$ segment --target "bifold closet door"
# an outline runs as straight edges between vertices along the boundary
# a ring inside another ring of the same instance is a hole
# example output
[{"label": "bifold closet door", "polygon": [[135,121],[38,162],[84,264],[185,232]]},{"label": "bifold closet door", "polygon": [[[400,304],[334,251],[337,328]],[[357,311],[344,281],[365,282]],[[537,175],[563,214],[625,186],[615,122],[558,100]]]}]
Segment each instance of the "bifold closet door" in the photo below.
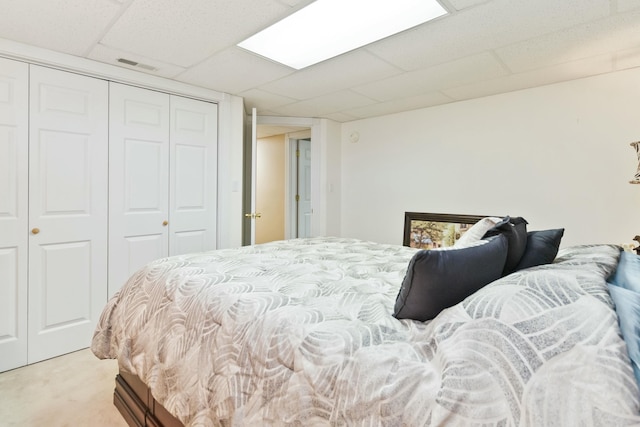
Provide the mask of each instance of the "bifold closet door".
[{"label": "bifold closet door", "polygon": [[27,303],[28,203],[28,64],[0,58],[0,372],[15,368],[27,364]]},{"label": "bifold closet door", "polygon": [[170,215],[171,221],[169,243],[170,256],[216,249],[217,163],[217,105],[210,103],[171,95],[170,170]]},{"label": "bifold closet door", "polygon": [[102,80],[36,66],[30,66],[29,206],[29,334],[28,345],[29,363],[88,347],[98,318],[106,302],[107,292],[107,211],[108,189],[108,83]]},{"label": "bifold closet door", "polygon": [[169,195],[169,137],[170,119],[169,106],[171,96],[167,94],[115,83],[110,83],[110,138],[109,157],[110,163],[109,186],[109,297],[116,293],[135,271],[151,261],[168,255]]}]

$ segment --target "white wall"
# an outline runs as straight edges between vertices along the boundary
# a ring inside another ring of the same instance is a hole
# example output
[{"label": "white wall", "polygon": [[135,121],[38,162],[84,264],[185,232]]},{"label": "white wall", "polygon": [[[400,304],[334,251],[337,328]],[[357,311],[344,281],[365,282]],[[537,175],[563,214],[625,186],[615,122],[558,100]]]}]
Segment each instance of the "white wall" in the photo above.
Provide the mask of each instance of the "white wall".
[{"label": "white wall", "polygon": [[[524,216],[529,222],[529,230],[562,227],[566,228],[563,246],[587,243],[629,243],[640,231],[640,186],[628,184],[638,166],[635,153],[629,143],[640,139],[640,68],[589,78],[399,114],[342,124],[342,164],[341,235],[401,245],[404,211]],[[354,131],[360,135],[358,143],[349,142]]]},{"label": "white wall", "polygon": [[285,135],[281,134],[257,140],[256,212],[261,214],[261,218],[256,220],[255,235],[256,244],[270,242],[284,239],[285,231],[285,161],[288,157],[285,152]]},{"label": "white wall", "polygon": [[312,149],[319,148],[315,153],[312,150],[312,155],[320,155],[320,160],[319,164],[321,169],[319,176],[320,178],[319,190],[320,198],[320,203],[313,202],[314,216],[317,214],[316,209],[323,213],[323,229],[314,230],[314,235],[336,236],[340,235],[340,217],[341,189],[342,183],[341,179],[340,158],[341,154],[340,137],[341,124],[327,119],[319,119],[319,131],[321,144],[315,144],[316,139],[312,140]]},{"label": "white wall", "polygon": [[217,249],[237,247],[242,245],[243,197],[242,193],[243,185],[243,146],[244,124],[244,107],[242,98],[235,96],[227,95],[228,101],[220,103],[218,150],[218,224],[217,228],[218,240]]}]

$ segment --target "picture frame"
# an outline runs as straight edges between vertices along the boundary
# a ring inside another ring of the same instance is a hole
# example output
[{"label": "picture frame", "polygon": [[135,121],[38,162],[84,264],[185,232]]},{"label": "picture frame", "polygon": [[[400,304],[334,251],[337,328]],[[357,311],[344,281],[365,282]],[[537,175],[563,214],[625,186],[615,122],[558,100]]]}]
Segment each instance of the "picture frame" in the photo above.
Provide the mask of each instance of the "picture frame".
[{"label": "picture frame", "polygon": [[403,245],[421,249],[431,249],[451,246],[474,224],[488,215],[466,215],[416,212],[405,212],[404,225]]}]

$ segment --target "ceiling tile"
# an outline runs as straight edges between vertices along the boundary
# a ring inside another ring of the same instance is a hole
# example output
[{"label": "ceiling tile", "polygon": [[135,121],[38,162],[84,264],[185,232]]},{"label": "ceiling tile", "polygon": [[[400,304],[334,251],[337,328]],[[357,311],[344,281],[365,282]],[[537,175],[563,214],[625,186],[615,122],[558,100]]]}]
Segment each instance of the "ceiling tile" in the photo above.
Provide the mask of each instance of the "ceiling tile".
[{"label": "ceiling tile", "polygon": [[234,94],[254,88],[262,84],[285,76],[296,71],[290,68],[250,53],[238,47],[232,47],[214,55],[203,62],[191,68],[186,72],[178,76],[177,80],[201,86]]},{"label": "ceiling tile", "polygon": [[441,0],[450,11],[449,15],[300,71],[296,71],[237,48],[235,44],[314,0],[124,0],[0,0],[0,37],[113,64],[116,57],[123,57],[159,68],[154,74],[244,97],[245,106],[258,108],[261,114],[290,116],[327,117],[337,121],[345,121],[484,96],[640,66],[640,0]]},{"label": "ceiling tile", "polygon": [[617,0],[617,11],[619,12],[623,12],[632,10],[638,8],[640,8],[640,0]]},{"label": "ceiling tile", "polygon": [[[118,66],[167,78],[171,78],[185,71],[184,68],[171,64],[162,63],[162,62],[147,58],[128,52],[112,48],[98,44],[88,53],[88,58]],[[128,59],[136,62],[154,67],[155,71],[147,70],[138,66],[132,66],[116,61],[120,58]]]},{"label": "ceiling tile", "polygon": [[491,0],[448,0],[448,3],[452,6],[457,10],[461,10],[484,3],[486,3]]},{"label": "ceiling tile", "polygon": [[522,73],[509,75],[504,77],[473,84],[445,90],[443,92],[450,97],[457,100],[471,99],[486,96],[546,85],[585,77],[612,71],[612,55],[603,55],[597,57],[574,61]]},{"label": "ceiling tile", "polygon": [[360,118],[360,117],[352,115],[345,113],[331,113],[324,116],[325,117],[329,119],[337,122],[342,123],[355,120]]},{"label": "ceiling tile", "polygon": [[110,23],[118,14],[123,6],[117,4],[109,0],[21,0],[17,1],[7,0],[0,0],[0,37],[57,51],[79,56],[90,49]]},{"label": "ceiling tile", "polygon": [[281,3],[269,0],[260,1],[248,0],[189,0],[188,5],[181,1],[169,0],[135,0],[127,10],[104,37],[102,43],[109,46],[122,49],[161,61],[187,67],[200,62],[214,53],[236,44],[260,29],[291,13],[292,9]]},{"label": "ceiling tile", "polygon": [[280,115],[308,117],[323,117],[325,114],[336,113],[363,106],[373,104],[375,101],[362,95],[347,90],[315,98],[272,109]]},{"label": "ceiling tile", "polygon": [[352,115],[359,118],[372,117],[390,114],[400,111],[406,111],[444,104],[454,101],[453,99],[439,92],[435,92],[391,101],[378,103],[362,107],[344,111],[345,114]]},{"label": "ceiling tile", "polygon": [[495,50],[497,54],[513,72],[520,72],[607,53],[611,51],[611,46],[616,46],[619,50],[635,48],[640,44],[640,12],[621,14],[591,23],[574,27],[570,29],[550,34]]},{"label": "ceiling tile", "polygon": [[303,7],[311,3],[316,0],[277,0],[284,4],[290,7]]},{"label": "ceiling tile", "polygon": [[263,89],[271,92],[283,94],[289,97],[302,100],[349,88],[355,85],[375,81],[401,73],[402,71],[394,67],[365,51],[354,51],[296,72],[282,79],[263,85]]},{"label": "ceiling tile", "polygon": [[637,67],[640,67],[640,48],[618,51],[615,55],[615,66],[616,70],[620,70]]},{"label": "ceiling tile", "polygon": [[[280,114],[274,111],[261,109],[259,113],[259,115],[264,116],[285,116],[282,114]],[[251,110],[246,108],[245,109],[246,112],[251,113]]]},{"label": "ceiling tile", "polygon": [[489,52],[461,59],[429,68],[410,72],[366,85],[355,86],[352,90],[380,101],[388,101],[398,98],[405,98],[421,94],[437,91],[444,88],[449,88],[499,77],[507,74],[507,72],[499,61]]},{"label": "ceiling tile", "polygon": [[279,95],[270,93],[259,89],[253,89],[240,93],[237,95],[243,97],[247,110],[258,106],[262,109],[268,109],[278,107],[297,102],[297,100]]},{"label": "ceiling tile", "polygon": [[422,25],[410,30],[369,45],[366,49],[391,63],[407,71],[431,66],[535,37],[596,19],[608,16],[610,12],[609,0],[494,0],[489,2]]}]

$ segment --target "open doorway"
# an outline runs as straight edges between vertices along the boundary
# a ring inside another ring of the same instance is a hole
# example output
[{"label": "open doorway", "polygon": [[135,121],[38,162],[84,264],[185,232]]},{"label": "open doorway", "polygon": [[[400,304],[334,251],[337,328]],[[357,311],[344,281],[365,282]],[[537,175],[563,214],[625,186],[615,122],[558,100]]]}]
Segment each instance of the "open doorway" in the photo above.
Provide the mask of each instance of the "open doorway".
[{"label": "open doorway", "polygon": [[258,124],[256,129],[255,168],[255,214],[254,218],[255,244],[285,239],[311,236],[311,128],[300,126],[264,125]]}]

